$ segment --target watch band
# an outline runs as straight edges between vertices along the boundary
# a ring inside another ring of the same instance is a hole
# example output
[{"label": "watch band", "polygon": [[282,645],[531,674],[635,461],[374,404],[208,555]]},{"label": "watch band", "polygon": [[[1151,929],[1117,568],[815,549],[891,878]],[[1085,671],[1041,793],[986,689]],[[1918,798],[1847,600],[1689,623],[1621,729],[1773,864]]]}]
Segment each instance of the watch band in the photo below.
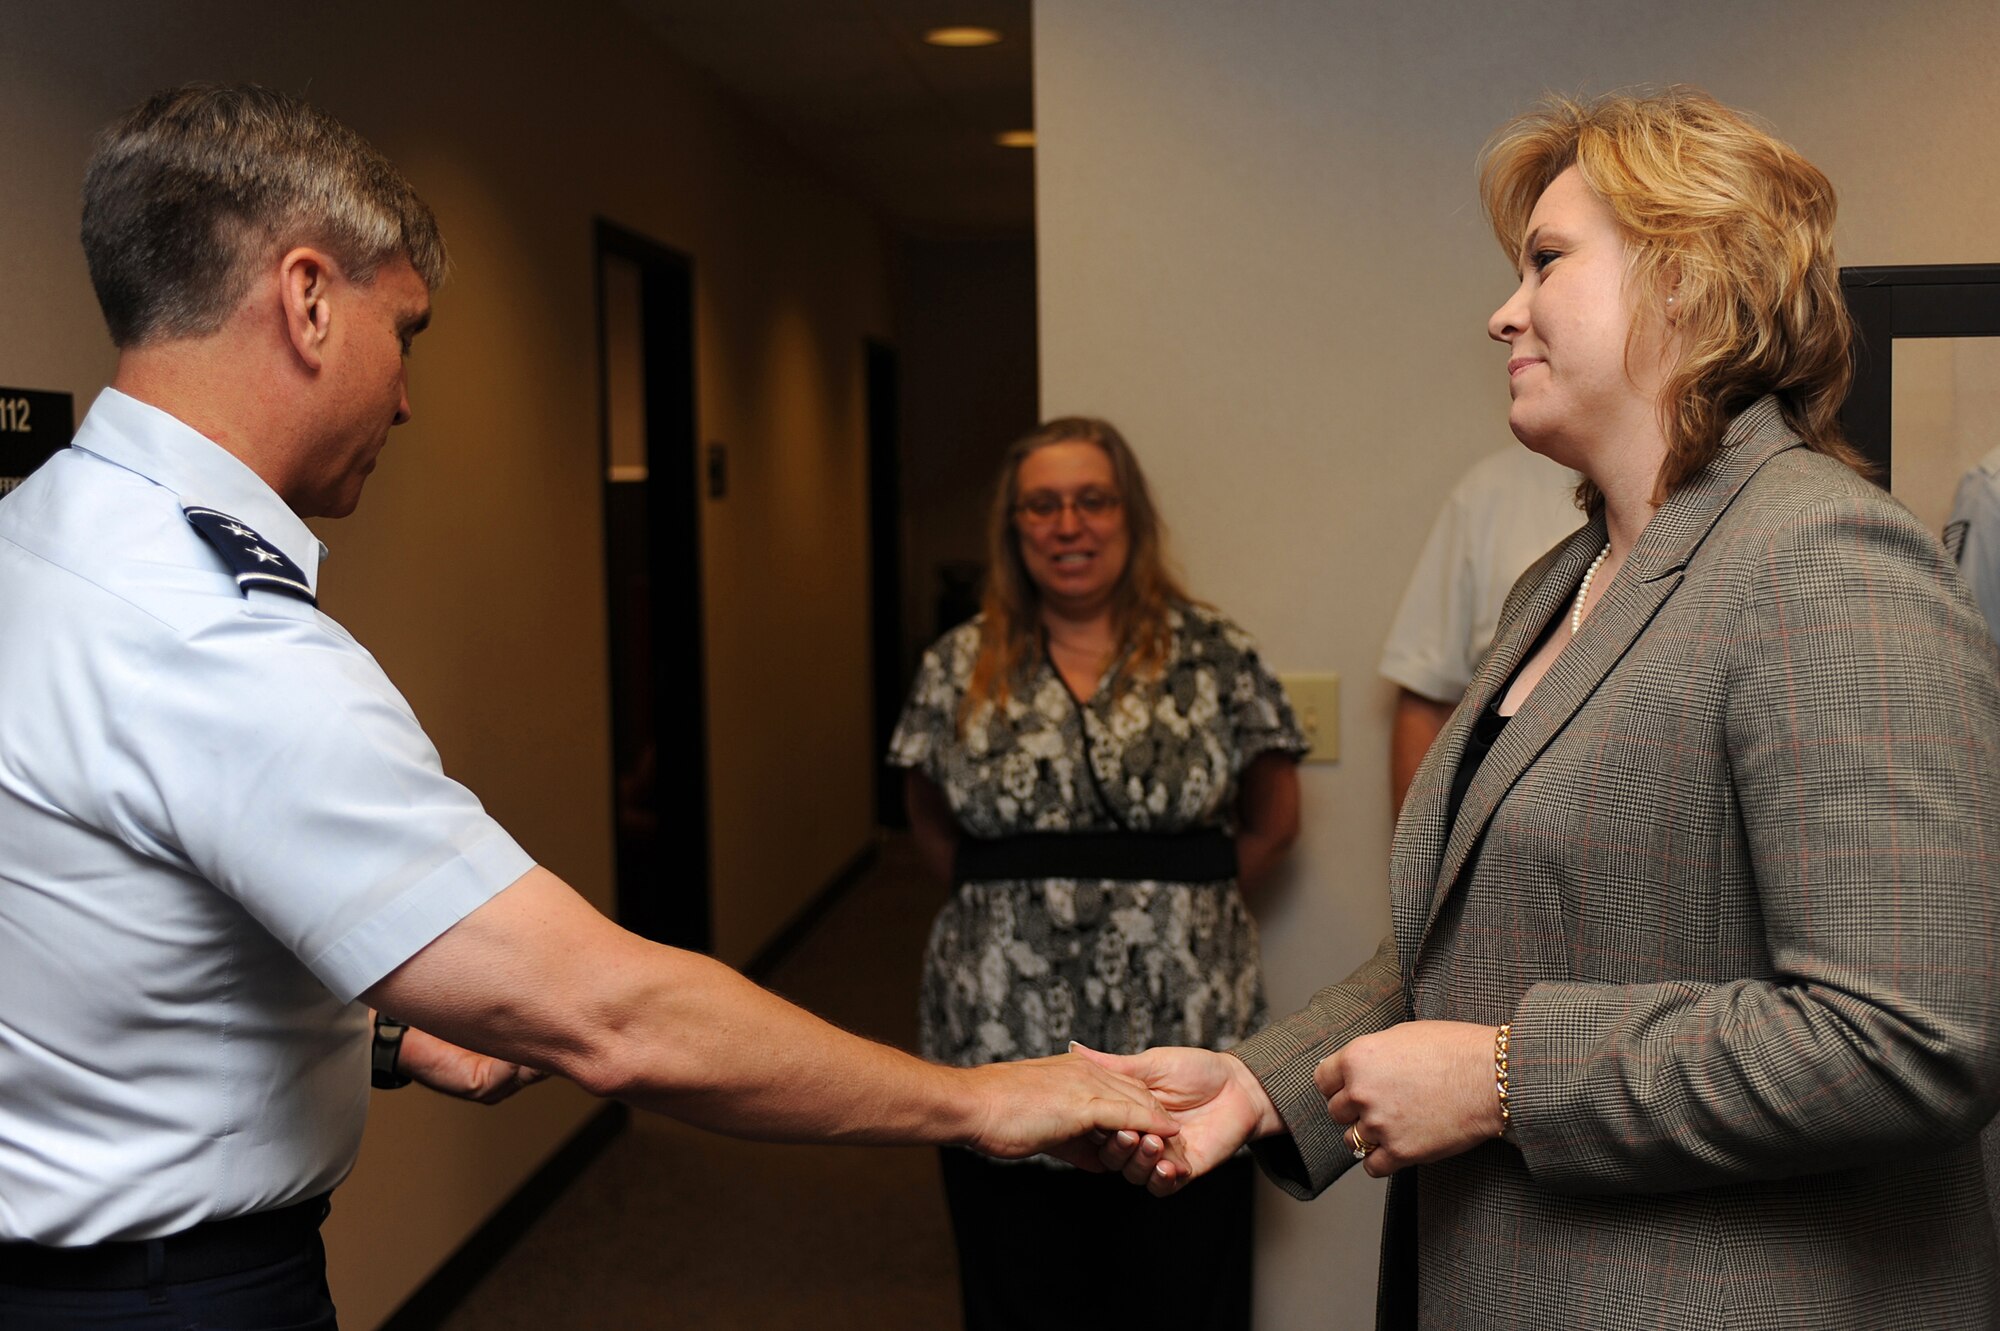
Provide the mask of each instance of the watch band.
[{"label": "watch band", "polygon": [[403,1039],[408,1027],[397,1019],[378,1012],[375,1017],[371,1056],[371,1084],[375,1089],[392,1090],[408,1086],[413,1078],[401,1071],[398,1065]]}]

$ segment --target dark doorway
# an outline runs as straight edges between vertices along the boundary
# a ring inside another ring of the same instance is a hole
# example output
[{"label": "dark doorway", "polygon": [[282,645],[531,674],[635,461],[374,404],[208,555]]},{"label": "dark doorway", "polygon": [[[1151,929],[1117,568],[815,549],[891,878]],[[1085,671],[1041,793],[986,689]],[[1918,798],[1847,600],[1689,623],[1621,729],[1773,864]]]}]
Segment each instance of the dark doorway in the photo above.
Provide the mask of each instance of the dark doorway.
[{"label": "dark doorway", "polygon": [[600,219],[595,232],[606,576],[613,742],[618,919],[626,928],[659,942],[706,951],[711,945],[710,861],[700,548],[700,498],[696,457],[693,271],[689,257]]},{"label": "dark doorway", "polygon": [[901,430],[899,357],[894,347],[869,337],[864,342],[868,458],[871,627],[877,822],[888,829],[908,827],[901,772],[884,760],[908,683],[903,626],[903,539]]},{"label": "dark doorway", "polygon": [[1894,341],[1901,338],[2000,337],[2000,264],[1847,267],[1839,270],[1843,293],[1855,325],[1855,375],[1840,417],[1844,434],[1878,469],[1884,486],[1891,483],[1893,454]]}]

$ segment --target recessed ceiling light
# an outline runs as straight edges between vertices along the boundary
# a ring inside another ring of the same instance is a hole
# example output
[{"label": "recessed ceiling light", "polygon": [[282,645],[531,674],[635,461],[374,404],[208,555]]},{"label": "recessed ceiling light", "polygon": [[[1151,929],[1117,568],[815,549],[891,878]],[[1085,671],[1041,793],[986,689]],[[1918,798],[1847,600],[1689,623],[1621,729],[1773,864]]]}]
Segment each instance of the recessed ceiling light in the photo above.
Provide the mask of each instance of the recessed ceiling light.
[{"label": "recessed ceiling light", "polygon": [[924,35],[923,40],[930,45],[952,48],[968,48],[988,46],[1001,42],[1004,38],[999,31],[991,28],[972,26],[946,26],[930,29]]},{"label": "recessed ceiling light", "polygon": [[1017,129],[1003,132],[995,136],[995,142],[1000,146],[1012,148],[1033,148],[1036,141],[1035,131],[1031,129]]}]

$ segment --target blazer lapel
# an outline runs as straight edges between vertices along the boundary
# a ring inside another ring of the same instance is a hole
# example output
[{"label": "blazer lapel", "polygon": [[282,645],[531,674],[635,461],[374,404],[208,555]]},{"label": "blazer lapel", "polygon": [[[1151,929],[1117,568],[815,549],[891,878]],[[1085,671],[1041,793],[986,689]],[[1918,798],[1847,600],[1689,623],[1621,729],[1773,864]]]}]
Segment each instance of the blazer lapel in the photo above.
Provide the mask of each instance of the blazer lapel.
[{"label": "blazer lapel", "polygon": [[[1657,510],[1602,600],[1502,732],[1469,787],[1455,822],[1444,835],[1435,873],[1428,876],[1422,920],[1405,935],[1416,942],[1406,958],[1406,974],[1501,800],[1628,652],[1680,582],[1688,562],[1738,492],[1770,456],[1801,443],[1785,425],[1775,399],[1766,396],[1733,421],[1714,460]],[[1445,773],[1429,790],[1439,825],[1471,722],[1510,681],[1554,614],[1565,613],[1587,565],[1604,544],[1604,524],[1600,516],[1560,547],[1541,582],[1512,615],[1451,724],[1455,749]],[[1566,623],[1552,631],[1567,634]]]},{"label": "blazer lapel", "polygon": [[1406,977],[1414,966],[1416,941],[1423,935],[1434,885],[1451,880],[1439,870],[1458,842],[1447,822],[1452,785],[1476,719],[1517,671],[1551,617],[1565,607],[1585,568],[1605,543],[1602,517],[1590,520],[1524,573],[1521,582],[1509,595],[1494,642],[1478,666],[1462,700],[1440,732],[1410,788],[1396,829],[1391,868],[1392,914]]}]

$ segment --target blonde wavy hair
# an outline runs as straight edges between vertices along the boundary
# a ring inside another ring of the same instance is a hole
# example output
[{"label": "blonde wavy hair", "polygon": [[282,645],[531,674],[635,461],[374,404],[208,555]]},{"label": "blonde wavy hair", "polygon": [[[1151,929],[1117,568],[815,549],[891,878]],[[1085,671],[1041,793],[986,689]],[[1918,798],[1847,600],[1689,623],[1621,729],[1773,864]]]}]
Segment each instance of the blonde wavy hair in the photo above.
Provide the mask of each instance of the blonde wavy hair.
[{"label": "blonde wavy hair", "polygon": [[989,513],[987,539],[988,569],[982,600],[982,623],[979,650],[959,713],[961,727],[985,704],[1003,705],[1026,680],[1046,649],[1039,594],[1023,560],[1015,521],[1020,466],[1031,453],[1057,443],[1084,442],[1101,449],[1110,461],[1129,543],[1129,557],[1113,596],[1113,628],[1125,663],[1111,684],[1115,694],[1162,676],[1171,647],[1170,607],[1191,602],[1165,553],[1165,532],[1138,461],[1122,435],[1107,420],[1067,416],[1047,422],[1012,445],[1004,456]]},{"label": "blonde wavy hair", "polygon": [[[1672,294],[1679,353],[1662,388],[1662,411],[1669,450],[1656,482],[1655,500],[1660,502],[1699,473],[1716,454],[1730,420],[1762,396],[1775,395],[1788,424],[1809,446],[1868,474],[1867,464],[1840,433],[1837,416],[1851,381],[1852,324],[1841,294],[1833,247],[1836,194],[1825,174],[1751,119],[1692,87],[1674,86],[1646,94],[1613,94],[1586,101],[1553,95],[1499,129],[1479,154],[1483,208],[1510,263],[1517,263],[1532,209],[1552,181],[1571,165],[1611,211],[1631,253],[1629,279],[1658,312]],[[1593,513],[1603,501],[1587,480],[1579,496]]]}]

